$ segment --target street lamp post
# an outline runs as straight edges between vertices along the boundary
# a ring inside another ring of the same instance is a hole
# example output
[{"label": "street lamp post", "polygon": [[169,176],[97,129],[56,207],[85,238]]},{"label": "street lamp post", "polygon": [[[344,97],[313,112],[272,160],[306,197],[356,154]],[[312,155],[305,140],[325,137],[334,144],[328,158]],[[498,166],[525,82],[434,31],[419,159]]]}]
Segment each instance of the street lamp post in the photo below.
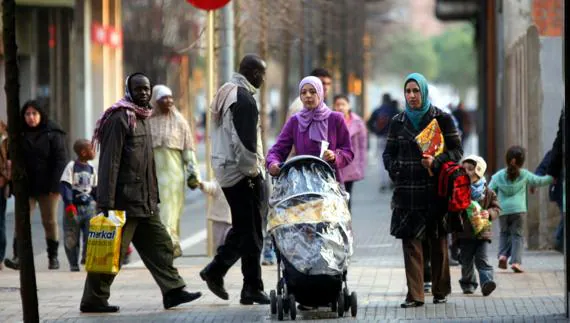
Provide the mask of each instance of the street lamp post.
[{"label": "street lamp post", "polygon": [[[207,94],[206,127],[206,132],[205,136],[206,140],[206,155],[207,179],[210,180],[213,178],[213,172],[210,161],[211,159],[211,142],[210,138],[211,134],[211,117],[209,112],[209,108],[215,95],[215,91],[214,44],[214,10],[221,8],[227,4],[230,0],[186,0],[192,5],[200,9],[207,10]],[[212,256],[214,252],[214,248],[212,230],[212,221],[207,219],[207,252],[208,256]],[[207,214],[210,214],[212,207],[212,198],[208,195],[207,204]]]}]

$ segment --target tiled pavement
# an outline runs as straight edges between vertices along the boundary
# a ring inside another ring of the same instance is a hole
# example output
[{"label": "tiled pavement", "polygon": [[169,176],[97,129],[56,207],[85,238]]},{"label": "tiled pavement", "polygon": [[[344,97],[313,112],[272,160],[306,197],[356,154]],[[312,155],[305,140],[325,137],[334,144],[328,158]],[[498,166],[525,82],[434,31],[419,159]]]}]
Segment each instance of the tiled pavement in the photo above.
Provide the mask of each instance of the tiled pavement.
[{"label": "tiled pavement", "polygon": [[[431,298],[426,295],[426,306],[415,309],[402,309],[398,306],[405,296],[406,289],[402,255],[400,242],[389,235],[389,195],[378,193],[374,169],[370,168],[369,179],[355,185],[353,223],[356,241],[355,254],[348,275],[349,287],[359,295],[359,311],[356,320],[352,318],[339,319],[328,311],[303,313],[298,315],[297,320],[379,322],[417,321],[426,322],[565,322],[563,289],[564,285],[563,256],[554,252],[525,252],[524,259],[525,274],[515,274],[509,271],[496,272],[497,289],[490,297],[484,297],[480,294],[466,296],[461,293],[458,282],[460,271],[459,267],[452,267],[452,285],[453,291],[448,304],[440,305],[431,304]],[[176,262],[190,290],[201,290],[205,295],[194,303],[169,311],[163,310],[160,293],[149,273],[143,268],[125,268],[118,276],[113,286],[111,302],[121,306],[121,313],[109,315],[81,315],[78,310],[85,273],[70,273],[63,270],[53,272],[41,271],[37,273],[40,313],[42,320],[49,322],[255,322],[277,320],[269,314],[269,306],[242,306],[238,304],[241,281],[239,265],[234,266],[226,278],[226,286],[230,293],[230,300],[226,302],[218,299],[210,293],[198,276],[199,271],[209,259],[198,257],[184,257]],[[17,322],[22,320],[17,271],[3,270],[0,274],[0,322]],[[265,267],[263,272],[267,292],[274,286],[276,278],[276,267]],[[497,249],[495,241],[491,250]]]}]

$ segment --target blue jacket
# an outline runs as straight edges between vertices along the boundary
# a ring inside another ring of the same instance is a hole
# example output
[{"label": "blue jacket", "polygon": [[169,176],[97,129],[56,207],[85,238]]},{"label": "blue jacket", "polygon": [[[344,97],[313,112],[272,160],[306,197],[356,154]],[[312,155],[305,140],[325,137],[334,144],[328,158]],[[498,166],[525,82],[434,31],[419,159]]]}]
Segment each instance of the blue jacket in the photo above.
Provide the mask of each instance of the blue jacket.
[{"label": "blue jacket", "polygon": [[394,116],[396,116],[399,112],[397,108],[391,104],[387,103],[382,105],[375,110],[374,110],[367,122],[367,126],[369,130],[379,136],[387,137],[388,131],[390,122]]}]

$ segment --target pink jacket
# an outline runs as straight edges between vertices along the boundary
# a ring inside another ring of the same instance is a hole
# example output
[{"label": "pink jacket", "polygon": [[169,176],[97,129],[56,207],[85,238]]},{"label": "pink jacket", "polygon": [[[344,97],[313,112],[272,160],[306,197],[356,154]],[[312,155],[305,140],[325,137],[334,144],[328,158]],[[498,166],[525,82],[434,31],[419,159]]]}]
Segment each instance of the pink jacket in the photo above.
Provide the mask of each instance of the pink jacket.
[{"label": "pink jacket", "polygon": [[354,158],[351,164],[340,170],[343,181],[354,181],[363,180],[365,173],[365,169],[367,165],[367,131],[365,123],[357,114],[351,112],[351,116],[352,120],[348,126]]}]

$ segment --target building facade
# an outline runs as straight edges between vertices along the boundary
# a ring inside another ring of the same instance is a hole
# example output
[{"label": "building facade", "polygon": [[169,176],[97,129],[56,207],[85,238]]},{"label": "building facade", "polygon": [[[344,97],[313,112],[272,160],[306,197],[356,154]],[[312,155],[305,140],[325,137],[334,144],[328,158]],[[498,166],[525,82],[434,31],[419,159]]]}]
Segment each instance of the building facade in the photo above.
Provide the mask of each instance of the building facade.
[{"label": "building facade", "polygon": [[[20,100],[21,104],[30,99],[36,99],[46,106],[51,118],[62,126],[66,132],[69,146],[78,138],[91,138],[95,122],[102,111],[123,94],[123,86],[121,18],[121,0],[17,0],[17,14],[16,18],[18,51],[20,62]],[[0,90],[0,119],[6,120],[7,116],[5,92]],[[0,54],[0,84],[4,84],[4,61]]]},{"label": "building facade", "polygon": [[[438,0],[436,6],[436,14],[441,20],[475,20],[479,71],[479,104],[482,108],[479,116],[482,136],[480,151],[488,161],[489,171],[493,172],[506,166],[504,158],[506,150],[513,145],[520,145],[526,148],[527,152],[525,167],[533,171],[551,147],[558,128],[558,121],[563,105],[564,94],[562,45],[563,7],[565,3],[561,0],[478,1],[472,0],[464,1]],[[528,201],[529,211],[526,220],[526,244],[531,249],[552,248],[555,228],[560,218],[559,212],[554,204],[549,202],[547,190],[539,190],[538,195],[530,197]]]}]

